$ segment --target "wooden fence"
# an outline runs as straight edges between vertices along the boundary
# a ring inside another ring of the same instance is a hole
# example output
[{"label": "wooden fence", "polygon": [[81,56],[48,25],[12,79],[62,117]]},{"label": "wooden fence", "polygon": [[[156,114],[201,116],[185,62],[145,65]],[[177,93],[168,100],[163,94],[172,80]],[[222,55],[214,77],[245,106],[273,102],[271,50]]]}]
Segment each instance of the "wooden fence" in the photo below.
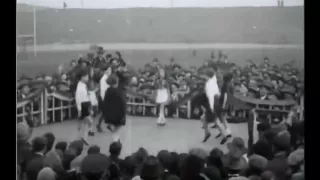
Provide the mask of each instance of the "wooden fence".
[{"label": "wooden fence", "polygon": [[[75,105],[74,98],[68,97],[55,92],[49,94],[46,88],[38,97],[20,102],[17,103],[17,119],[22,118],[22,119],[29,118],[33,121],[38,122],[38,125],[49,124],[47,123],[63,122],[64,120],[76,118],[77,115]],[[128,106],[138,106],[142,107],[142,116],[146,116],[146,109],[151,108],[155,115],[157,111],[157,105],[149,102],[142,98],[132,95],[128,95]],[[185,104],[176,109],[176,116],[180,117],[179,115],[180,109],[185,109],[187,113],[186,117],[189,119],[193,116],[191,116],[192,111],[191,106],[191,102],[189,101]],[[260,111],[274,111],[289,112],[291,108],[282,108],[274,110],[268,109],[263,109],[257,106],[262,101],[258,102],[251,102],[254,104],[256,103],[257,105],[256,109]],[[300,119],[302,119],[304,110],[303,107],[303,101],[302,99],[301,108],[299,108]],[[290,104],[281,104],[281,103],[274,106],[287,106]],[[271,108],[272,106],[268,106]]]}]

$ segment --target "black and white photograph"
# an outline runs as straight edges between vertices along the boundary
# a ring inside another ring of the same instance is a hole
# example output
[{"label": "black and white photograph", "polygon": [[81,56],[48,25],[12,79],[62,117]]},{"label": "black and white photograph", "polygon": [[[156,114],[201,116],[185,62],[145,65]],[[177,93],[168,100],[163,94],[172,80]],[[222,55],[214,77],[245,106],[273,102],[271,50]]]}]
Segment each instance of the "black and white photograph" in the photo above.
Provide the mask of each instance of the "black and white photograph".
[{"label": "black and white photograph", "polygon": [[16,132],[17,180],[305,180],[305,147],[304,123],[305,117],[305,51],[305,9],[303,0],[16,0]]}]

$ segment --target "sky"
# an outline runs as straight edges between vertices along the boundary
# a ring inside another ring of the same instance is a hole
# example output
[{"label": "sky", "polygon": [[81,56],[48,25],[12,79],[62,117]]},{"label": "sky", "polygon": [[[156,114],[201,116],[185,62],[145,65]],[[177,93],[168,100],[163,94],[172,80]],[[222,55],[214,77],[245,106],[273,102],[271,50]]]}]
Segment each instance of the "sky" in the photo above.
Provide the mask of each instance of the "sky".
[{"label": "sky", "polygon": [[[252,6],[277,6],[277,0],[21,0],[17,0],[18,3],[23,3],[42,6],[58,8],[62,8],[63,2],[67,2],[68,8],[81,8],[81,1],[83,2],[83,8],[97,8],[101,9],[114,8],[121,8],[144,7],[188,7],[229,7]],[[304,0],[284,0],[284,6],[304,6]]]}]

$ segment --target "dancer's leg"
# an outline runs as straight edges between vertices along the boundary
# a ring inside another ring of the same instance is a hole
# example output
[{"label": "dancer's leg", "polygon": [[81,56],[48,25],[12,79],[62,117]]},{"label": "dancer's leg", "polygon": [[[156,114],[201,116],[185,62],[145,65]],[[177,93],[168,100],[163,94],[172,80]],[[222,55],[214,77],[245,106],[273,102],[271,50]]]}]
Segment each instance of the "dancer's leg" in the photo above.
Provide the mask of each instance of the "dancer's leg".
[{"label": "dancer's leg", "polygon": [[208,124],[208,118],[210,118],[209,114],[207,112],[205,113],[201,116],[201,120],[203,123],[203,127],[205,134],[205,136],[203,142],[205,142],[210,138],[211,134],[209,131]]},{"label": "dancer's leg", "polygon": [[104,119],[103,115],[101,113],[101,115],[98,121],[97,128],[98,133],[99,132],[103,132],[103,131],[101,127],[102,122]]},{"label": "dancer's leg", "polygon": [[164,110],[165,106],[164,104],[160,104],[160,112],[159,112],[161,119],[161,124],[164,125],[166,123],[165,114]]},{"label": "dancer's leg", "polygon": [[121,126],[114,126],[113,131],[113,136],[112,134],[113,141],[119,141],[120,139],[120,134]]}]

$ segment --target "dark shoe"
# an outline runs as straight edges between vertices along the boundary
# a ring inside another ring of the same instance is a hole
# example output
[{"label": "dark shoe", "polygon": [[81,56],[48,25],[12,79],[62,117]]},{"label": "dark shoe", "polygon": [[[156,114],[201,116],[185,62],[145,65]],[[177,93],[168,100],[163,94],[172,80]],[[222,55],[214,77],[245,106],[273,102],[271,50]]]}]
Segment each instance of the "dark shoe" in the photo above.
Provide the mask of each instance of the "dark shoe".
[{"label": "dark shoe", "polygon": [[107,127],[107,129],[111,132],[113,132],[113,130],[109,124]]},{"label": "dark shoe", "polygon": [[211,136],[211,134],[209,132],[207,135],[206,133],[204,140],[202,141],[203,143],[207,141]]},{"label": "dark shoe", "polygon": [[101,133],[104,131],[102,129],[101,126],[97,125],[96,127],[98,132]]},{"label": "dark shoe", "polygon": [[226,138],[229,138],[227,139],[232,138],[232,135],[231,134],[227,135]]},{"label": "dark shoe", "polygon": [[217,129],[217,125],[215,123],[211,128],[215,129],[216,127]]},{"label": "dark shoe", "polygon": [[81,138],[81,139],[85,145],[89,146],[88,142],[85,140],[83,139],[85,138]]},{"label": "dark shoe", "polygon": [[225,137],[221,140],[220,144],[223,145],[229,140],[227,139],[229,138]]},{"label": "dark shoe", "polygon": [[218,138],[222,136],[222,133],[219,133],[215,138],[217,139]]},{"label": "dark shoe", "polygon": [[91,131],[91,132],[88,133],[89,136],[94,136],[95,134],[95,133]]}]

